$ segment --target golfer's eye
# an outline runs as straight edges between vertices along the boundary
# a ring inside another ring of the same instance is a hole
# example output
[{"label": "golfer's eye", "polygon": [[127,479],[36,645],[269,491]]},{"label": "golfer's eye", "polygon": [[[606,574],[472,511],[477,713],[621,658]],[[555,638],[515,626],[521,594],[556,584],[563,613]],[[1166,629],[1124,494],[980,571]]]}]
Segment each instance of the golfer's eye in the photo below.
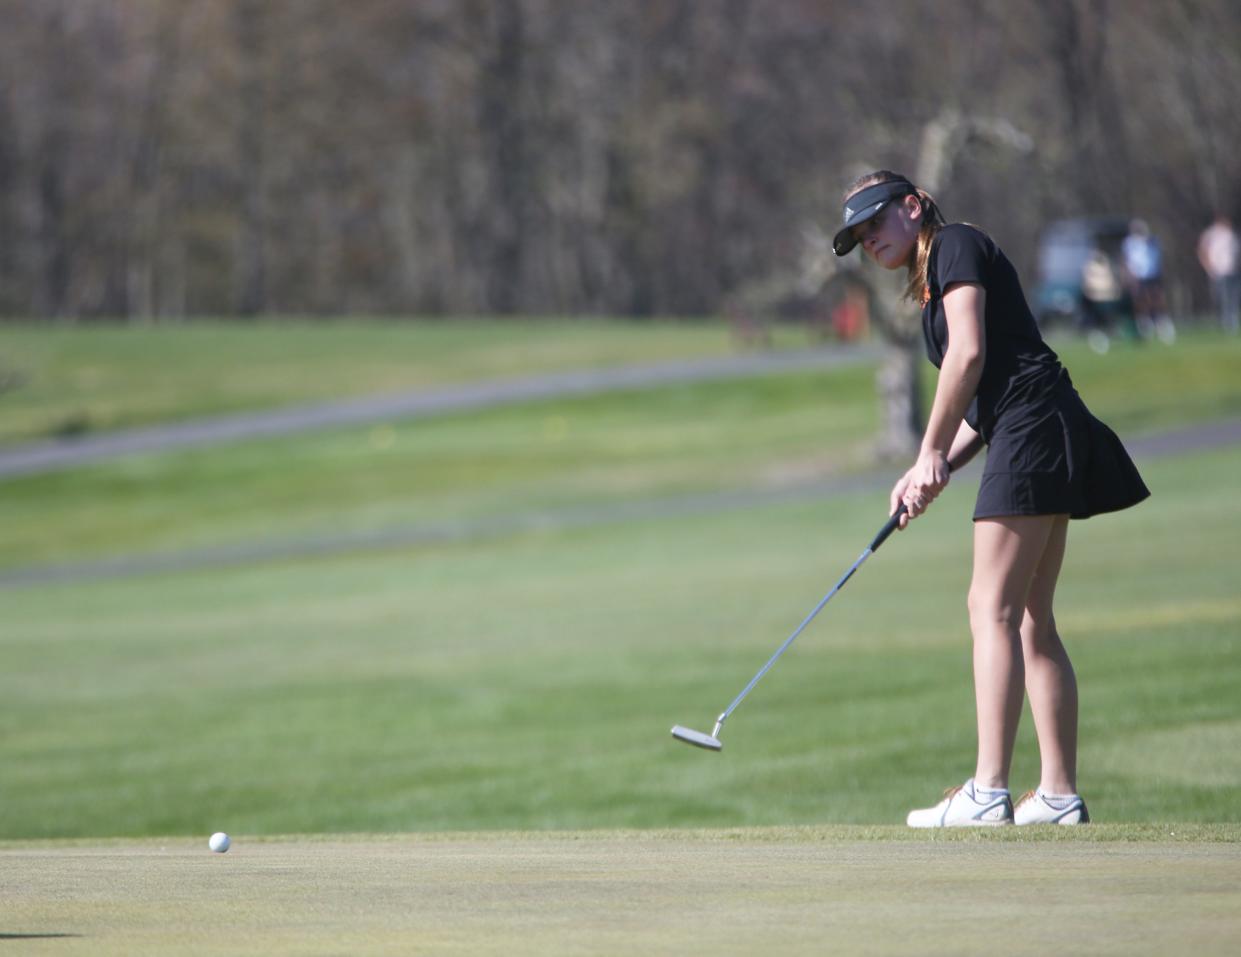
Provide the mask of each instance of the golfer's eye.
[{"label": "golfer's eye", "polygon": [[878,229],[882,214],[881,212],[879,215],[856,227],[854,227],[853,232],[855,240],[860,243],[864,241],[875,231]]}]

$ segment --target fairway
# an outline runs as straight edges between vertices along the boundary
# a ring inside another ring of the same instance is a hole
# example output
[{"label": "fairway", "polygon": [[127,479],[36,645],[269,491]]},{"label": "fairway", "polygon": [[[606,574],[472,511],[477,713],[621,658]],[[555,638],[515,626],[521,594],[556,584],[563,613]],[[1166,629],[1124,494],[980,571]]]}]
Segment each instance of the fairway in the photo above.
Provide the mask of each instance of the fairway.
[{"label": "fairway", "polygon": [[[874,423],[873,368],[862,366],[553,399],[408,422],[134,456],[2,483],[0,753],[0,954],[367,954],[997,953],[1099,953],[1227,953],[1241,933],[1241,597],[1241,512],[1235,494],[1241,447],[1230,441],[1140,459],[1153,499],[1128,513],[1073,523],[1056,613],[1082,685],[1082,788],[1097,823],[1083,829],[917,834],[898,823],[969,774],[974,744],[966,608],[977,462],[956,478],[932,510],[873,557],[728,721],[722,755],[685,747],[667,734],[673,723],[705,728],[860,553],[886,517],[886,482],[869,457]],[[1176,425],[1234,420],[1241,410],[1236,343],[1206,336],[1178,351],[1073,357],[1074,381],[1107,417],[1146,437]],[[1027,712],[1012,772],[1016,794],[1038,782],[1038,756]],[[221,829],[235,836],[228,855],[210,855],[206,836]]]},{"label": "fairway", "polygon": [[1241,829],[1096,826],[1087,833],[1050,829],[917,836],[897,828],[812,828],[727,831],[461,835],[239,840],[227,855],[210,855],[202,839],[0,847],[0,893],[5,903],[0,949],[21,940],[23,954],[445,954],[555,957],[582,954],[1016,954],[1230,953],[1241,933]]},{"label": "fairway", "polygon": [[[640,324],[586,319],[510,321],[456,318],[450,322],[354,320],[231,322],[195,321],[187,324],[54,326],[25,323],[0,323],[0,369],[14,375],[21,386],[5,396],[6,415],[0,422],[0,444],[25,439],[79,434],[247,409],[279,407],[295,403],[568,370],[613,368],[629,363],[729,355],[730,341],[726,326],[711,322]],[[777,342],[785,346],[806,344],[800,330],[782,330]]]},{"label": "fairway", "polygon": [[[667,736],[671,724],[707,725],[860,552],[885,515],[883,490],[634,518],[601,515],[597,522],[499,531],[461,540],[6,591],[3,691],[8,732],[0,741],[7,776],[0,835],[8,838],[289,833],[893,823],[968,773],[974,735],[964,609],[973,485],[966,472],[926,517],[888,542],[729,720],[722,756],[684,747]],[[1083,786],[1098,822],[1238,821],[1241,605],[1236,593],[1241,513],[1230,493],[1241,456],[1234,448],[1146,462],[1153,503],[1124,514],[1075,523],[1057,612],[1082,685]],[[1014,772],[1015,790],[1034,786],[1037,760],[1029,721],[1022,726]]]}]

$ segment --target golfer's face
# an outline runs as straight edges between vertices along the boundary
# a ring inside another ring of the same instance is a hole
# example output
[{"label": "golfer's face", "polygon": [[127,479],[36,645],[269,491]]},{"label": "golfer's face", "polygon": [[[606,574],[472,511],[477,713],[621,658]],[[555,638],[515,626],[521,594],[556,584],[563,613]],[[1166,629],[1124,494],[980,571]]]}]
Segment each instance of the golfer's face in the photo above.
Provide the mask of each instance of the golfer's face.
[{"label": "golfer's face", "polygon": [[854,237],[867,255],[879,265],[887,269],[896,269],[908,264],[917,235],[917,225],[912,218],[905,203],[901,201],[888,204],[876,216],[850,230]]}]

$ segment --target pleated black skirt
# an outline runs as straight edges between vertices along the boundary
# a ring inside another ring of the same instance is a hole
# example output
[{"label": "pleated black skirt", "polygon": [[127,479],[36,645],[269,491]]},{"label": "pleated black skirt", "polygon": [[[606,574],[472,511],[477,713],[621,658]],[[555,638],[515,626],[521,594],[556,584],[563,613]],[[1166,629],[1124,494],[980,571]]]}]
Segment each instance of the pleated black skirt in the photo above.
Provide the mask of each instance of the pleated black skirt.
[{"label": "pleated black skirt", "polygon": [[[1001,416],[988,442],[987,455],[973,519],[1018,515],[1067,514],[1076,519],[1126,509],[1151,495],[1123,444],[1113,431],[1090,412],[1072,387],[1062,384],[1034,409],[1022,409],[1022,416]],[[1005,418],[1017,423],[1006,427]]]}]

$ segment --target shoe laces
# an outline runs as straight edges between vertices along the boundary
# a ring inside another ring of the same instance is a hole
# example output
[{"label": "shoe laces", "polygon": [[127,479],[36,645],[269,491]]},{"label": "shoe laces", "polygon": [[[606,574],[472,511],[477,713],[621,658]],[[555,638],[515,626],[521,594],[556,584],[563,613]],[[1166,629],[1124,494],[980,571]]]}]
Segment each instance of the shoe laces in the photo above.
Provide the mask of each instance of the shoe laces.
[{"label": "shoe laces", "polygon": [[1024,793],[1014,806],[1014,807],[1018,807],[1027,802],[1036,798],[1038,790],[1034,789]]}]

